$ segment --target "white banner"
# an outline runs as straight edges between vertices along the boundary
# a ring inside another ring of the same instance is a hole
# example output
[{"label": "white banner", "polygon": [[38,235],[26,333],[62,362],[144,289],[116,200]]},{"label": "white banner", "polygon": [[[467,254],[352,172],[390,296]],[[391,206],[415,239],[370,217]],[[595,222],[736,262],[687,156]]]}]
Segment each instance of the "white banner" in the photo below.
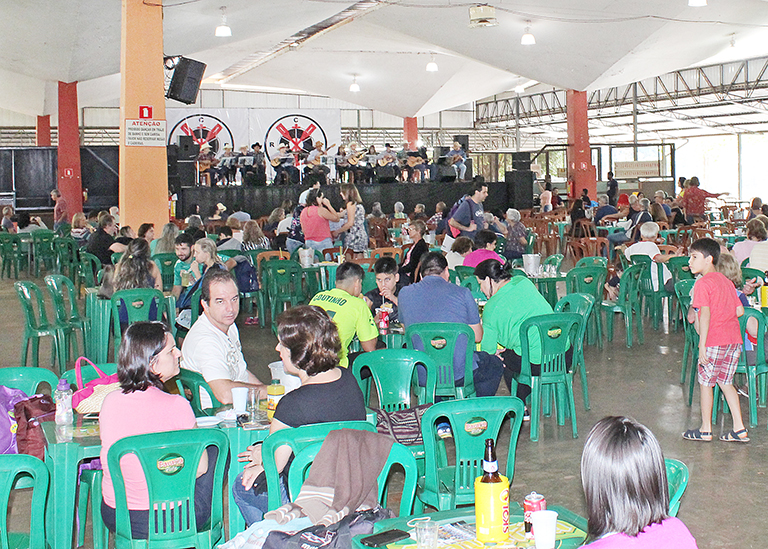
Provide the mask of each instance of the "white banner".
[{"label": "white banner", "polygon": [[166,112],[168,133],[167,140],[168,144],[176,144],[179,135],[192,135],[198,144],[209,143],[217,157],[222,155],[224,145],[231,144],[236,153],[242,145],[249,147],[256,142],[261,143],[268,160],[275,157],[279,145],[286,144],[293,153],[307,153],[313,149],[315,142],[322,141],[325,149],[333,145],[328,154],[334,154],[337,146],[341,143],[341,122],[339,109],[210,109],[168,108]]}]

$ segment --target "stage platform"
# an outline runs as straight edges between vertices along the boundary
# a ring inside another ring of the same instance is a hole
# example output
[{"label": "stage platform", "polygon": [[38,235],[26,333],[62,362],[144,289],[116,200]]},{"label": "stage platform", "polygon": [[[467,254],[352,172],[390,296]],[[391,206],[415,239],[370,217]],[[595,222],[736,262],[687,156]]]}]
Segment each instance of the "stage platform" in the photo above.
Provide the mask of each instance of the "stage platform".
[{"label": "stage platform", "polygon": [[[203,216],[210,215],[218,202],[226,205],[229,213],[241,208],[255,218],[270,214],[273,209],[280,206],[283,200],[289,199],[296,203],[300,194],[308,186],[290,185],[255,187],[230,186],[212,187],[182,187],[177,206],[177,215],[185,217],[193,213],[197,204]],[[431,183],[362,184],[357,186],[368,214],[374,202],[380,202],[385,214],[393,213],[393,205],[397,200],[404,204],[406,213],[412,212],[416,203],[424,204],[429,215],[434,214],[436,202],[444,201],[450,209],[454,202],[470,191],[472,183]],[[489,195],[484,204],[485,211],[501,211],[512,206],[521,209],[532,207],[532,178],[524,177],[526,181],[488,182]],[[342,208],[342,200],[339,194],[339,185],[328,185],[321,188],[336,208]]]}]

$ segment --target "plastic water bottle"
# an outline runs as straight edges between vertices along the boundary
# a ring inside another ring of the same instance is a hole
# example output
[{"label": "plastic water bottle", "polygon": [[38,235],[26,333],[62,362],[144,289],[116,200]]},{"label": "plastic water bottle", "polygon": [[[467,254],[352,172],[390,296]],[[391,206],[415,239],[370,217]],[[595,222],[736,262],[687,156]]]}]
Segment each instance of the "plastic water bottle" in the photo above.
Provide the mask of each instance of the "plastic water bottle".
[{"label": "plastic water bottle", "polygon": [[69,382],[65,379],[61,379],[54,393],[54,399],[56,404],[55,419],[55,423],[58,425],[71,425],[74,419],[72,405],[72,397],[73,393],[70,387]]}]

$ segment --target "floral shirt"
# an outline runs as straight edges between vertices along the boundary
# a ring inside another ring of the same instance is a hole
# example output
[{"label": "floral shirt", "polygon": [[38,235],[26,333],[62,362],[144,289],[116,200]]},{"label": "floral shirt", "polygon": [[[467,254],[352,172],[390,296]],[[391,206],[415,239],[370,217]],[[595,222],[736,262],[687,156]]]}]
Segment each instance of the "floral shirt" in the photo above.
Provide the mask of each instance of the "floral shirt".
[{"label": "floral shirt", "polygon": [[365,210],[362,204],[357,204],[355,210],[354,219],[354,223],[352,227],[348,229],[344,238],[344,246],[356,252],[363,252],[368,246],[368,236],[365,229]]},{"label": "floral shirt", "polygon": [[703,216],[705,212],[705,202],[707,198],[716,198],[718,195],[710,193],[698,187],[692,186],[687,189],[683,196],[679,201],[680,205],[684,207],[688,216],[696,215]]}]

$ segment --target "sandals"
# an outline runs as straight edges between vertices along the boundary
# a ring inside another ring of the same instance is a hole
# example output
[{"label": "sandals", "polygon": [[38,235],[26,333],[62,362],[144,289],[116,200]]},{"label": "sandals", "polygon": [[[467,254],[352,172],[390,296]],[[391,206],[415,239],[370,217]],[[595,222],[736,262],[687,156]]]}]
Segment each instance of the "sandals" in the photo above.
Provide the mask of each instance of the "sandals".
[{"label": "sandals", "polygon": [[703,432],[698,429],[690,429],[684,432],[682,436],[684,439],[694,441],[703,441],[707,442],[712,441],[712,432]]},{"label": "sandals", "polygon": [[750,438],[748,437],[747,428],[737,431],[732,430],[725,434],[720,437],[720,441],[731,442],[739,442],[746,443],[750,441]]}]

